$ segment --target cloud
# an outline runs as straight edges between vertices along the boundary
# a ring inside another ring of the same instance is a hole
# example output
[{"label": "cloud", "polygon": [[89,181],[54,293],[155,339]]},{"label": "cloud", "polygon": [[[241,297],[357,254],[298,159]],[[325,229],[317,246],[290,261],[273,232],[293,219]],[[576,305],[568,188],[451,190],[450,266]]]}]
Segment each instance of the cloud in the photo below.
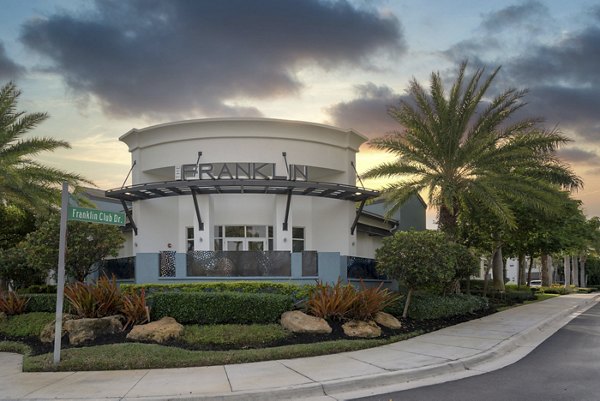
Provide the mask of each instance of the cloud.
[{"label": "cloud", "polygon": [[596,152],[574,147],[560,149],[556,154],[564,161],[571,163],[596,163],[600,162],[600,158]]},{"label": "cloud", "polygon": [[531,33],[540,33],[548,29],[548,22],[552,21],[548,7],[537,1],[527,1],[521,4],[508,6],[504,8],[484,15],[480,27],[488,32],[495,34],[503,30],[515,30],[513,29],[525,30]]},{"label": "cloud", "polygon": [[[600,7],[589,9],[587,23],[574,30],[560,30],[546,7],[538,2],[531,1],[517,5],[509,6],[484,16],[479,34],[456,44],[442,53],[455,63],[468,58],[473,67],[485,67],[489,71],[501,64],[502,69],[489,93],[493,95],[509,87],[528,88],[529,92],[525,99],[528,104],[519,115],[544,118],[548,127],[558,126],[561,130],[570,132],[580,140],[590,143],[600,143],[600,64]],[[560,35],[536,35],[548,26],[553,27]],[[452,72],[446,72],[446,76],[452,77]]]},{"label": "cloud", "polygon": [[29,21],[22,28],[21,39],[25,45],[51,60],[50,70],[62,75],[68,87],[80,93],[93,95],[99,99],[107,113],[117,116],[151,115],[162,116],[198,114],[207,115],[259,115],[258,109],[235,107],[235,99],[261,99],[292,95],[303,89],[295,74],[306,65],[317,65],[326,70],[344,65],[359,68],[370,68],[368,57],[381,51],[402,52],[405,48],[400,22],[393,16],[382,16],[371,10],[355,8],[345,0],[323,2],[315,0],[299,1],[266,0],[255,2],[240,0],[207,1],[108,0],[96,2],[96,10],[90,15],[56,14],[48,18]]},{"label": "cloud", "polygon": [[7,79],[13,79],[17,78],[22,75],[25,71],[24,67],[19,65],[10,59],[6,53],[4,45],[0,40],[0,79],[4,80]]},{"label": "cloud", "polygon": [[341,102],[327,108],[326,110],[333,120],[331,123],[336,126],[355,129],[371,138],[381,136],[391,131],[401,129],[400,125],[391,117],[387,113],[388,107],[398,105],[401,96],[385,85],[378,86],[371,82],[364,84],[355,86],[356,98],[346,102]]}]

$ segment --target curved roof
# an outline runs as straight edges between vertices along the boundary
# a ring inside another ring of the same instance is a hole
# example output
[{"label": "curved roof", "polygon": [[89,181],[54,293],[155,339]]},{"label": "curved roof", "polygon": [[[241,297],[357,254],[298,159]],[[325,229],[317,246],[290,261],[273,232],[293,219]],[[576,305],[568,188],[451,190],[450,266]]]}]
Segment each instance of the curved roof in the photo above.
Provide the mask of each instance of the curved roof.
[{"label": "curved roof", "polygon": [[193,124],[229,122],[268,122],[319,127],[342,133],[350,133],[356,135],[365,141],[367,141],[368,137],[353,129],[344,129],[329,125],[319,123],[296,120],[279,119],[271,118],[247,117],[228,117],[226,118],[213,118],[193,119],[170,122],[158,124],[138,129],[139,128],[134,128],[129,131],[120,137],[119,140],[124,141],[129,136],[134,133],[140,133],[157,129],[182,125]]}]

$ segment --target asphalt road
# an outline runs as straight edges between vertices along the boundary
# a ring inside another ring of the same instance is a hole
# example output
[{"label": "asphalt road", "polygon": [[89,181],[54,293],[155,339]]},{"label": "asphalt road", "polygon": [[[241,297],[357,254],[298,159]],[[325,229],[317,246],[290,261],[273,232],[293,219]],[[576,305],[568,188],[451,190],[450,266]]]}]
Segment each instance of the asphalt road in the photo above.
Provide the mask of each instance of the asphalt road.
[{"label": "asphalt road", "polygon": [[521,400],[528,401],[600,401],[600,303],[574,319],[545,341],[527,356],[516,363],[496,371],[451,382],[382,395],[356,399],[374,401],[431,401],[435,400],[462,401],[517,401]]}]

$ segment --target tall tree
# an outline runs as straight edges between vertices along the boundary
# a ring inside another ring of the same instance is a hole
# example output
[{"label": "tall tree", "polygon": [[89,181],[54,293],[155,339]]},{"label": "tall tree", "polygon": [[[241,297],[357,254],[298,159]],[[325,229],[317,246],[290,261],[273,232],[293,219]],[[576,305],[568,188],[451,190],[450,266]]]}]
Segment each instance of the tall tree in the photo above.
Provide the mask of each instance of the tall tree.
[{"label": "tall tree", "polygon": [[[399,180],[388,185],[384,190],[393,212],[411,196],[425,190],[429,195],[429,204],[438,210],[439,229],[456,239],[459,215],[468,209],[478,209],[506,227],[515,227],[516,219],[510,205],[517,203],[527,204],[544,209],[556,204],[557,185],[570,189],[579,187],[582,183],[569,167],[556,158],[555,149],[569,140],[557,131],[550,131],[540,128],[538,119],[525,119],[513,121],[514,114],[526,104],[522,101],[527,91],[508,89],[487,102],[485,96],[500,68],[496,68],[486,79],[483,69],[477,69],[471,77],[464,76],[467,66],[465,61],[460,67],[456,79],[447,95],[439,73],[431,73],[429,93],[413,78],[408,89],[409,100],[400,100],[399,106],[390,108],[388,113],[402,125],[403,130],[371,141],[372,146],[398,156],[396,161],[383,163],[364,174],[370,178],[394,178]],[[504,290],[502,265],[494,264],[494,288]],[[498,237],[495,252],[501,252],[502,240]]]},{"label": "tall tree", "polygon": [[58,202],[60,191],[59,184],[65,180],[74,186],[80,183],[91,183],[78,175],[43,165],[34,160],[35,156],[44,151],[53,151],[57,149],[71,147],[67,142],[45,137],[22,138],[26,133],[48,118],[47,113],[28,113],[17,110],[17,102],[21,93],[13,83],[9,83],[0,88],[0,202],[4,205],[12,205],[22,209],[37,210]]}]

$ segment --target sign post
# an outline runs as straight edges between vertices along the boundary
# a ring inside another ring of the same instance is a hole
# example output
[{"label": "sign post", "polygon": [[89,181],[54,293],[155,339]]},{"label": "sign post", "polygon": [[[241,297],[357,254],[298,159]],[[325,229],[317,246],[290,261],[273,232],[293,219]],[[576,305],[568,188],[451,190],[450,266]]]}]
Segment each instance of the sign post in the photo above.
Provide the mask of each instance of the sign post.
[{"label": "sign post", "polygon": [[67,237],[67,220],[123,226],[126,226],[125,217],[125,213],[119,212],[113,212],[87,208],[75,207],[68,206],[69,195],[67,182],[63,182],[61,202],[61,210],[59,240],[59,253],[57,275],[57,296],[55,326],[54,353],[54,366],[60,362],[63,311],[65,274],[65,260]]},{"label": "sign post", "polygon": [[60,361],[62,329],[63,306],[65,277],[65,264],[66,242],[67,219],[68,197],[69,199],[68,187],[68,183],[65,181],[62,186],[61,207],[60,227],[59,236],[59,253],[57,275],[57,293],[56,310],[54,348],[54,365],[57,365]]}]

